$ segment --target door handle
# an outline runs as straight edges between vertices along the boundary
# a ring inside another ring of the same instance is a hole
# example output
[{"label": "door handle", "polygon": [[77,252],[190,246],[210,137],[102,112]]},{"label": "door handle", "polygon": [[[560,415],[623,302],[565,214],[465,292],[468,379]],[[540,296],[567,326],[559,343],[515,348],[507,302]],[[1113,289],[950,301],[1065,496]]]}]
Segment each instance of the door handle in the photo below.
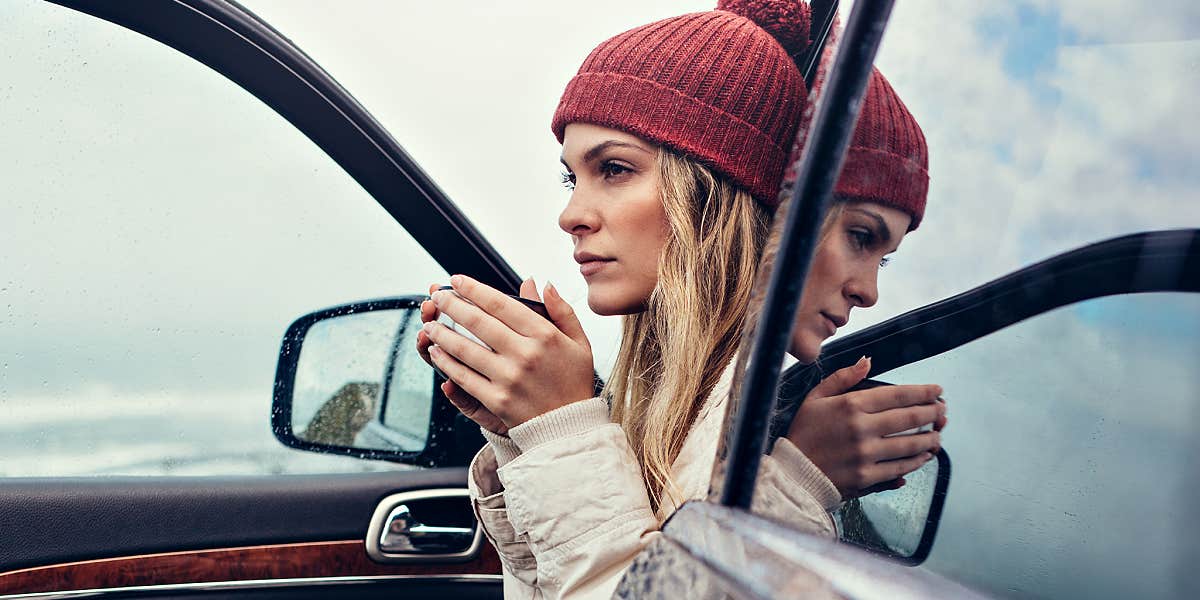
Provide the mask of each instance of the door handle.
[{"label": "door handle", "polygon": [[401,504],[393,509],[387,519],[387,523],[380,537],[379,544],[381,551],[388,553],[401,552],[417,554],[441,554],[461,552],[466,550],[471,546],[475,532],[474,528],[429,526],[422,524],[415,519],[407,505]]},{"label": "door handle", "polygon": [[[388,563],[405,562],[446,563],[471,561],[478,553],[482,545],[482,529],[477,524],[471,509],[468,490],[464,488],[420,490],[393,494],[383,498],[377,506],[371,519],[365,540],[367,553],[375,562]],[[432,515],[443,515],[437,519],[457,521],[454,526],[428,525],[417,519],[422,515]],[[466,523],[473,525],[466,527],[457,526]]]}]

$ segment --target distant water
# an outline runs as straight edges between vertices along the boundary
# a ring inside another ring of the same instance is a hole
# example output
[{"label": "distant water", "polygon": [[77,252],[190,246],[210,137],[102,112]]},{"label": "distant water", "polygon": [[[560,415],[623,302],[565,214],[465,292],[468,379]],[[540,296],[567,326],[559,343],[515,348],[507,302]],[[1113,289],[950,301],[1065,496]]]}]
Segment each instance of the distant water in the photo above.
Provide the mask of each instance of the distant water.
[{"label": "distant water", "polygon": [[410,468],[402,465],[300,451],[285,447],[271,435],[269,398],[264,399],[261,394],[229,394],[204,397],[163,394],[118,395],[107,389],[100,388],[68,398],[26,397],[19,401],[0,396],[0,477],[76,476],[97,475],[235,475],[374,471]]}]

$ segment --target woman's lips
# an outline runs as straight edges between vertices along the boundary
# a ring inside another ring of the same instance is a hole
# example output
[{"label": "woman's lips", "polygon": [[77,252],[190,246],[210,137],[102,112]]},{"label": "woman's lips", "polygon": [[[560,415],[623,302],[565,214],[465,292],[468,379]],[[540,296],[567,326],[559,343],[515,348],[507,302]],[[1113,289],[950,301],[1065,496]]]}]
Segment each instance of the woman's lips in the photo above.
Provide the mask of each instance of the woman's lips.
[{"label": "woman's lips", "polygon": [[828,315],[824,313],[821,313],[821,317],[822,317],[828,331],[827,336],[831,336],[835,334],[838,327],[836,322]]},{"label": "woman's lips", "polygon": [[593,260],[590,260],[580,263],[580,272],[585,278],[595,274],[602,270],[610,263],[615,262],[614,259],[597,259]]}]

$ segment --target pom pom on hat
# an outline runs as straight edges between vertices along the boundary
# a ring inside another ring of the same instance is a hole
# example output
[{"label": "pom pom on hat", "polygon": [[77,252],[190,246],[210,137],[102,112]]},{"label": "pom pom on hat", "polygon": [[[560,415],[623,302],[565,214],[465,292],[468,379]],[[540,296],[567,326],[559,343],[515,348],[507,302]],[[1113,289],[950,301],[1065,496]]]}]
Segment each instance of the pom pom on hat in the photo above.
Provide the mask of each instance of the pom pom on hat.
[{"label": "pom pom on hat", "polygon": [[796,57],[806,50],[810,42],[810,32],[812,24],[811,8],[807,2],[779,0],[719,0],[716,9],[734,13],[749,19],[772,35],[792,57]]}]

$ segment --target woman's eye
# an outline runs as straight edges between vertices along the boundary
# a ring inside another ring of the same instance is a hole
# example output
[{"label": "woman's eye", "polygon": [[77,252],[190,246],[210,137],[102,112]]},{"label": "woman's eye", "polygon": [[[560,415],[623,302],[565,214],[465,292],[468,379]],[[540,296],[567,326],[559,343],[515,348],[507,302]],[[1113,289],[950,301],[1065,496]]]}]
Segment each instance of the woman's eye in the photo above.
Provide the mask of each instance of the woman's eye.
[{"label": "woman's eye", "polygon": [[857,228],[848,230],[848,235],[855,248],[860,249],[864,249],[869,248],[874,240],[874,235],[870,230],[858,229]]},{"label": "woman's eye", "polygon": [[575,186],[576,178],[574,174],[568,171],[562,171],[561,174],[561,182],[564,187],[569,190],[574,190]]},{"label": "woman's eye", "polygon": [[633,171],[629,168],[620,164],[612,162],[603,162],[600,167],[600,172],[605,178],[614,177]]}]

